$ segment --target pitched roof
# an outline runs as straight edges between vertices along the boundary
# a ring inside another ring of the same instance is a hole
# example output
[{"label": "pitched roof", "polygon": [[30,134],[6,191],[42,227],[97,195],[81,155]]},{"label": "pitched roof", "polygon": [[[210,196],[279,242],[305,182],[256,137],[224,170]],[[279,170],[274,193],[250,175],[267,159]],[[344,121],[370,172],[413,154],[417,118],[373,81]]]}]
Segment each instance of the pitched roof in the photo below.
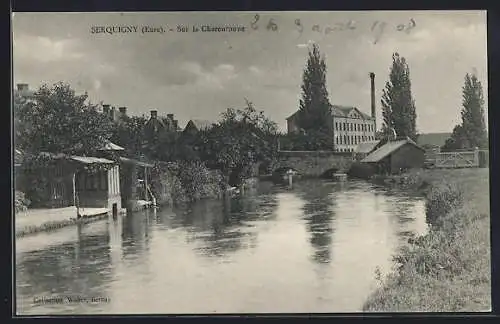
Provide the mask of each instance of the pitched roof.
[{"label": "pitched roof", "polygon": [[110,141],[106,141],[103,147],[98,150],[103,151],[121,151],[125,150],[124,148],[118,145],[113,143]]},{"label": "pitched roof", "polygon": [[376,146],[376,145],[380,143],[380,140],[375,140],[377,141],[369,141],[363,142],[357,145],[357,146],[355,149],[355,153],[370,153]]},{"label": "pitched roof", "polygon": [[116,163],[113,161],[108,159],[96,157],[81,156],[62,154],[64,153],[58,153],[42,152],[38,155],[43,156],[52,159],[57,159],[57,160],[61,159],[70,160],[86,164],[111,164]]},{"label": "pitched roof", "polygon": [[216,123],[207,120],[195,119],[191,119],[192,124],[199,130],[205,130],[210,128]]},{"label": "pitched roof", "polygon": [[70,159],[74,161],[80,162],[86,164],[111,164],[115,163],[114,161],[103,158],[93,157],[72,156],[71,156],[70,155]]},{"label": "pitched roof", "polygon": [[451,133],[429,133],[425,134],[419,134],[417,141],[418,145],[422,146],[426,145],[437,146],[442,147],[445,143],[447,139],[451,136]]},{"label": "pitched roof", "polygon": [[364,119],[371,119],[373,118],[369,115],[359,110],[358,108],[350,106],[335,105],[331,105],[331,111],[334,116],[347,117],[353,110],[360,114]]},{"label": "pitched roof", "polygon": [[136,165],[144,167],[153,167],[154,165],[149,163],[133,159],[131,158],[122,157],[118,158],[124,163],[127,163]]},{"label": "pitched roof", "polygon": [[399,139],[401,140],[390,141],[380,147],[360,161],[364,163],[371,162],[378,162],[394,152],[406,144],[410,144],[414,146],[423,151],[423,149],[410,139]]},{"label": "pitched roof", "polygon": [[285,119],[288,120],[294,117],[298,114],[299,110],[298,110],[292,114],[288,117]]}]

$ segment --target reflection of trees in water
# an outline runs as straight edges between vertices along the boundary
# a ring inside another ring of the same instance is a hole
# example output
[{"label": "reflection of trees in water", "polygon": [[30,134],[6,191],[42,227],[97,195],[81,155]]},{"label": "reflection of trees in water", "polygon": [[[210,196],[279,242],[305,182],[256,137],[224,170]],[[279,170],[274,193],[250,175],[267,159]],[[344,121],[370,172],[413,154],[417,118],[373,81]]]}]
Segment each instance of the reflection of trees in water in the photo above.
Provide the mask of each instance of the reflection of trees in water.
[{"label": "reflection of trees in water", "polygon": [[220,256],[246,248],[255,247],[257,234],[252,228],[252,221],[263,220],[269,220],[274,211],[277,207],[277,202],[274,196],[268,195],[259,195],[255,194],[237,198],[222,200],[206,200],[197,202],[191,205],[186,210],[178,210],[176,213],[176,218],[180,218],[184,226],[189,231],[188,240],[194,240],[202,243],[202,246],[197,249],[200,253],[210,256]]},{"label": "reflection of trees in water", "polygon": [[416,217],[420,217],[422,215],[415,215],[415,209],[419,201],[423,198],[417,195],[412,195],[406,192],[395,189],[389,189],[384,192],[383,195],[385,199],[385,211],[388,215],[394,227],[393,229],[400,239],[406,240],[410,236],[412,235],[415,229],[413,225],[416,223]]},{"label": "reflection of trees in water", "polygon": [[331,246],[333,229],[332,222],[334,215],[334,206],[335,200],[330,195],[335,189],[336,185],[327,185],[321,182],[317,182],[311,183],[305,183],[297,187],[300,193],[301,197],[305,202],[303,207],[304,217],[307,222],[307,229],[310,234],[310,242],[314,250],[313,259],[319,263],[327,263],[331,261]]},{"label": "reflection of trees in water", "polygon": [[82,233],[80,224],[75,230],[79,230],[78,241],[49,247],[42,250],[28,252],[22,256],[23,260],[16,265],[17,294],[28,297],[56,295],[104,296],[108,295],[102,290],[103,284],[111,279],[111,260],[109,246],[109,235],[107,231],[102,234]]},{"label": "reflection of trees in water", "polygon": [[419,198],[410,196],[403,192],[393,190],[387,191],[383,194],[386,198],[387,208],[387,212],[398,220],[399,223],[404,223],[413,218],[413,211]]},{"label": "reflection of trees in water", "polygon": [[151,224],[153,223],[151,210],[147,210],[137,213],[133,213],[123,218],[122,222],[123,226],[122,233],[122,248],[124,257],[133,256],[135,257],[144,255],[148,248],[149,239],[151,231]]}]

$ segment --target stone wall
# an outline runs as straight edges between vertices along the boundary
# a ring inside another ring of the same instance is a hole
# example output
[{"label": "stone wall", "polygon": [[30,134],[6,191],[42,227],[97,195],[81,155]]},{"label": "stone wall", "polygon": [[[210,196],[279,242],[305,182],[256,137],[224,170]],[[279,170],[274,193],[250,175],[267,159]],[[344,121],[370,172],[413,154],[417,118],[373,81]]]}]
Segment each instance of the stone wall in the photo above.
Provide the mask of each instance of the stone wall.
[{"label": "stone wall", "polygon": [[311,176],[315,177],[323,175],[327,171],[334,169],[344,172],[348,171],[353,162],[352,153],[335,152],[331,151],[280,151],[278,155],[278,162],[273,167],[274,170],[281,168],[291,168],[298,171],[298,173],[304,176]]}]

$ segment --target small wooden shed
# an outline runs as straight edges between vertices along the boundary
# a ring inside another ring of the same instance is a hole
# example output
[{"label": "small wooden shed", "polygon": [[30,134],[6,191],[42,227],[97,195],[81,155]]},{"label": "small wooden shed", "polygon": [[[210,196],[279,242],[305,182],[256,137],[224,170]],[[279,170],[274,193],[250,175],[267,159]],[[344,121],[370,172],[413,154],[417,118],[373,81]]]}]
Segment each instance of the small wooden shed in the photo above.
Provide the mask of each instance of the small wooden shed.
[{"label": "small wooden shed", "polygon": [[360,162],[373,166],[378,174],[396,174],[401,173],[409,169],[417,168],[421,168],[424,166],[425,158],[425,150],[409,138],[399,139],[389,141],[372,152]]}]

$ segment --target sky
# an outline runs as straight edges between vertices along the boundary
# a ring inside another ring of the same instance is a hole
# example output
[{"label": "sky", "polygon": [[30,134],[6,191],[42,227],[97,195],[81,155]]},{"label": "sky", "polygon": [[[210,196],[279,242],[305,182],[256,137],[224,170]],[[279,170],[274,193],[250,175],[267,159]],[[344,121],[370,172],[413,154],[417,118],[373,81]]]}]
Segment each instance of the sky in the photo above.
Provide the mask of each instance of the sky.
[{"label": "sky", "polygon": [[[173,113],[182,127],[190,119],[216,120],[228,108],[243,108],[247,99],[285,130],[287,117],[297,110],[301,93],[300,86],[310,44],[317,43],[327,65],[327,86],[331,104],[353,106],[370,114],[370,71],[376,74],[377,125],[381,123],[380,101],[392,61],[392,54],[397,52],[408,61],[417,113],[417,128],[419,132],[450,132],[459,121],[465,73],[476,73],[483,86],[487,114],[487,40],[485,11],[379,11],[322,12],[176,12],[72,13],[15,13],[12,20],[13,32],[13,83],[28,83],[33,90],[45,83],[50,85],[60,81],[68,83],[79,93],[87,91],[92,102],[103,102],[117,107],[126,106],[129,115],[149,115],[149,110],[158,110],[159,115]],[[92,26],[138,26],[138,33],[92,33]],[[245,26],[245,32],[192,32],[192,26]],[[142,26],[164,27],[165,33],[141,33]],[[415,23],[414,28],[398,31],[398,25],[410,26],[412,18]],[[354,29],[332,30],[338,24],[350,25]],[[271,19],[277,25],[277,31],[265,29]],[[177,25],[187,26],[190,32],[176,32]],[[252,26],[257,13],[260,19]]]}]

